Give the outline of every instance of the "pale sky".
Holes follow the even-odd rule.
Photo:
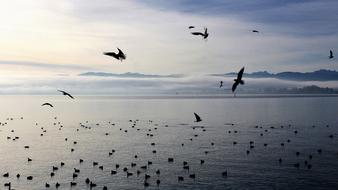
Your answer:
[[[152,74],[183,74],[195,78],[212,73],[224,73],[238,71],[243,65],[247,72],[260,71],[266,70],[271,72],[290,71],[313,71],[319,69],[338,69],[338,59],[328,60],[329,50],[338,51],[338,1],[330,0],[315,1],[271,0],[254,0],[250,1],[238,0],[213,0],[209,1],[193,0],[174,0],[170,1],[160,0],[60,0],[56,1],[42,0],[0,0],[0,77],[2,85],[8,85],[7,81],[19,81],[13,88],[28,86],[29,90],[34,80],[34,86],[42,87],[39,82],[47,86],[43,81],[52,81],[69,80],[71,84],[76,83],[78,73],[90,71],[99,71],[115,73],[134,72]],[[121,48],[127,55],[127,59],[123,63],[101,54],[106,51],[116,51],[116,47]],[[207,26],[210,34],[207,42],[198,36],[190,35],[189,25],[195,25],[197,32]],[[259,30],[260,34],[252,33],[253,29]]]

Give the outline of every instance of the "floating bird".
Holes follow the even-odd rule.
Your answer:
[[[202,121],[201,117],[198,115],[196,114],[198,113],[194,113],[196,120],[195,122],[199,122]]]
[[[189,26],[189,29],[191,29],[195,28],[195,26]]]
[[[85,182],[87,183],[85,184],[89,184],[90,182],[89,178],[86,178]]]
[[[5,183],[4,185],[6,188],[7,186],[9,190],[11,190],[11,182],[7,182],[9,183]]]
[[[200,32],[191,32],[192,35],[200,35],[205,39],[207,39],[209,34],[206,27],[205,29],[204,27],[204,33]]]
[[[223,81],[220,81],[220,85],[219,88],[223,87]]]
[[[49,103],[45,103],[41,105],[44,106],[48,106],[53,107],[53,105]]]
[[[253,33],[259,33],[259,31],[257,30],[252,30]]]
[[[74,97],[70,94],[64,91],[60,90],[57,91],[64,93],[62,94],[70,97],[70,98],[74,99]]]
[[[330,59],[334,58],[332,50],[330,50],[330,52],[329,59]]]
[[[178,181],[184,181],[184,177],[182,176],[178,176]]]
[[[242,78],[244,71],[244,66],[239,72],[237,76],[237,79],[234,79],[235,82],[232,87],[232,92],[236,92],[235,91],[238,85],[239,84],[243,85],[244,84],[244,80],[243,82]]]
[[[126,55],[122,52],[123,51],[118,48],[117,49],[118,49],[118,53],[112,52],[104,52],[103,54],[105,55],[114,57],[116,59],[121,61],[122,63],[122,60],[126,59]]]

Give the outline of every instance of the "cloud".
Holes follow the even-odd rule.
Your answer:
[[[214,0],[207,1],[197,0],[148,0],[144,1],[130,0],[121,1],[99,0],[76,0],[72,1],[64,0],[49,2],[41,0],[28,0],[23,3],[17,0],[4,3],[0,8],[0,18],[1,26],[0,35],[2,39],[0,61],[0,72],[2,79],[12,85],[13,89],[1,82],[5,89],[17,90],[24,89],[28,93],[36,92],[53,93],[55,87],[73,89],[78,93],[98,93],[165,92],[188,89],[192,91],[217,87],[219,78],[204,77],[209,73],[224,73],[239,70],[243,65],[248,72],[263,70],[278,72],[287,70],[303,72],[317,70],[323,68],[337,70],[337,59],[328,60],[328,50],[338,51],[337,24],[337,2],[328,0],[320,1],[281,1],[259,0],[246,1]],[[106,73],[156,73],[157,78],[137,78],[101,77],[97,76],[85,77],[76,75],[87,71],[102,71]],[[116,49],[117,46],[127,54],[127,59],[122,63],[103,55],[102,52]],[[206,26],[211,34],[207,41],[190,34],[189,25],[194,25],[197,31]],[[173,73],[185,73],[184,77],[168,77]],[[277,85],[285,85],[284,81],[273,80]],[[251,33],[252,28],[260,30],[259,34]],[[265,82],[254,80],[250,84]],[[306,83],[292,83],[292,85],[301,85]],[[48,77],[51,72],[55,77]],[[330,83],[320,83],[325,86]]]
[[[103,72],[87,72],[83,73],[80,73],[79,76],[91,76],[106,77],[110,77],[127,78],[181,78],[185,75],[177,74],[164,75],[148,74],[136,73],[128,72],[120,74]]]
[[[49,69],[65,69],[78,70],[89,69],[89,67],[79,65],[75,65],[69,64],[71,65],[61,64],[54,64],[37,62],[23,61],[12,61],[0,60],[0,65],[17,66],[31,67],[35,67]]]
[[[8,77],[0,76],[0,84],[1,94],[58,94],[57,89],[62,89],[74,95],[132,95],[175,95],[176,93],[180,94],[201,95],[206,94],[213,95],[217,94],[219,95],[231,93],[231,87],[233,83],[233,77],[197,75],[185,75],[185,77],[174,77],[144,78],[140,77],[136,78],[91,76],[64,76],[56,75],[54,76],[34,76],[16,76]],[[261,91],[265,89],[274,89],[300,87],[312,85],[317,85],[321,87],[329,87],[338,88],[337,81],[318,82],[308,81],[288,81],[276,79],[271,79],[267,80],[262,78],[245,78],[245,86],[240,86],[238,90],[242,93],[254,92]],[[219,81],[224,81],[224,88],[219,88]]]

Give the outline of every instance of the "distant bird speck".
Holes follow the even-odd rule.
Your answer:
[[[334,58],[332,50],[330,50],[330,52],[329,59],[333,59]]]

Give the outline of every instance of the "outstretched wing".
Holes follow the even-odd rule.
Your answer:
[[[118,54],[117,54],[120,58],[125,59],[126,57],[127,56],[123,53],[121,49],[117,48],[118,50]]]
[[[203,37],[204,34],[200,32],[191,32],[192,35],[202,35]]]
[[[195,26],[189,26],[189,29],[195,28]]]
[[[232,91],[233,93],[236,89],[239,83],[237,82],[235,82],[232,87]]]
[[[119,59],[118,54],[117,54],[114,52],[105,52],[102,54],[109,56],[116,58],[114,59]]]
[[[239,72],[237,78],[238,81],[242,80],[242,78],[244,71],[244,66]]]
[[[196,123],[197,122],[203,121],[202,120],[199,115],[198,116],[195,112],[194,114],[196,119]]]
[[[67,92],[61,90],[56,90],[62,93],[63,95]]]
[[[330,57],[334,56],[333,55],[333,53],[331,49],[330,51]]]
[[[122,50],[118,48],[117,47],[118,51],[118,55],[119,55],[123,54]]]
[[[47,105],[51,107],[53,107],[53,105],[49,103],[45,103],[43,104],[42,105],[42,106],[46,106]]]
[[[104,55],[111,56],[115,56],[117,54],[113,52],[103,52]]]
[[[75,98],[70,94],[68,93],[64,94],[68,96],[73,99]]]

